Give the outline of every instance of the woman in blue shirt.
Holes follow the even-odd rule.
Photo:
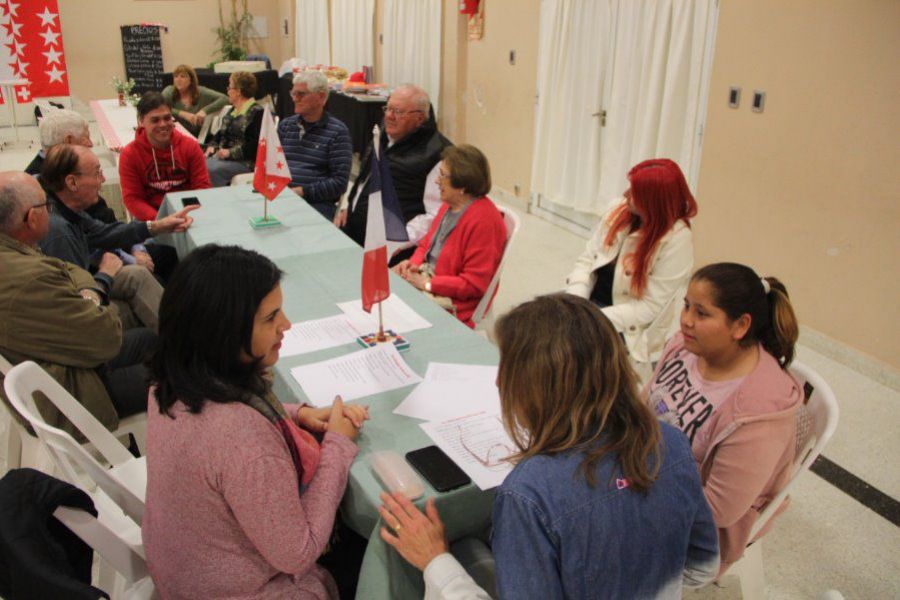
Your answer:
[[[497,321],[496,332],[500,353],[498,381],[504,423],[519,452],[510,458],[516,465],[499,489],[494,500],[492,549],[496,562],[498,592],[501,598],[681,598],[682,586],[699,587],[716,577],[719,559],[716,527],[706,502],[688,442],[678,429],[660,423],[641,401],[627,351],[611,323],[591,301],[565,294],[540,297],[518,307]],[[404,538],[426,538],[427,526],[405,526],[389,501],[384,520],[403,525],[394,535],[384,531],[381,535],[404,555]],[[424,520],[438,527],[440,522],[432,506]],[[435,597],[466,597],[439,593]]]

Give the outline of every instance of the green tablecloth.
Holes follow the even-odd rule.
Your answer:
[[[261,215],[263,199],[246,185],[168,195],[160,211],[161,217],[181,208],[182,196],[198,196],[203,207],[193,212],[194,225],[187,233],[171,235],[163,241],[176,247],[180,257],[204,243],[236,244],[259,251],[272,259],[286,274],[282,282],[285,312],[292,322],[340,314],[336,303],[359,298],[362,249],[295,195],[287,191],[268,207],[284,224],[282,228],[252,231],[247,219]],[[392,449],[400,454],[432,444],[417,420],[392,414],[393,408],[409,394],[411,386],[358,400],[369,405],[371,418],[358,439],[360,453],[353,465],[341,509],[346,524],[369,540],[359,580],[357,599],[421,599],[425,593],[421,573],[403,561],[378,535],[381,487],[370,468],[369,457],[373,451]],[[403,356],[411,368],[424,377],[429,361],[475,364],[498,364],[497,349],[399,278],[391,274],[391,290],[434,326],[405,334],[412,346]],[[426,498],[434,496],[451,541],[483,531],[489,525],[493,493],[480,491],[474,484],[440,495],[425,482]],[[289,373],[292,367],[336,357],[360,349],[353,344],[281,359],[275,367],[275,392],[283,402],[306,401],[305,393]]]

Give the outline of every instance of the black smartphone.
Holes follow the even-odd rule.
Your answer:
[[[441,449],[433,445],[406,453],[406,460],[439,492],[445,492],[469,484],[471,480]]]
[[[182,197],[182,203],[183,207],[193,206],[200,205],[199,199],[196,197]]]

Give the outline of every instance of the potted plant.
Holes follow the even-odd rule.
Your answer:
[[[231,15],[230,24],[226,25],[223,13],[221,0],[219,0],[219,12],[220,26],[215,29],[216,36],[220,47],[214,55],[221,61],[232,61],[243,60],[247,55],[247,30],[253,19],[252,15],[248,12],[247,0],[241,0],[242,5],[240,14],[238,14],[238,0],[231,0]]]
[[[117,93],[119,106],[126,106],[126,98],[132,100],[131,92],[135,85],[135,81],[131,78],[129,78],[125,81],[120,80],[116,75],[112,79],[111,84]]]

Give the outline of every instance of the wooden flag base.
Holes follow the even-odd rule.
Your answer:
[[[265,217],[257,217],[249,219],[250,226],[255,229],[262,229],[274,227],[283,225],[282,224],[279,219],[273,216],[269,216]]]
[[[379,339],[379,334],[375,332],[365,335],[357,337],[357,341],[362,347],[367,348],[373,347],[379,344],[388,343],[393,343],[399,352],[404,352],[410,348],[410,342],[392,330],[385,330],[382,339]]]

